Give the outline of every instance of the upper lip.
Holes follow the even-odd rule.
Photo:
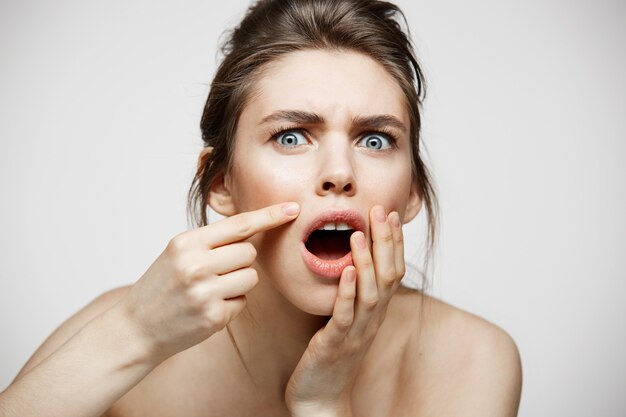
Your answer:
[[[364,231],[365,227],[365,220],[359,213],[353,210],[345,209],[327,209],[314,218],[309,224],[308,228],[306,229],[303,237],[303,241],[306,241],[313,232],[327,223],[336,223],[341,222],[346,223],[353,229],[359,231]]]

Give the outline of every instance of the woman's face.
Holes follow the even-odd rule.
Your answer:
[[[330,315],[335,300],[338,280],[321,276],[311,268],[302,253],[303,242],[315,218],[324,213],[351,210],[353,223],[355,214],[363,220],[364,234],[369,237],[369,212],[373,205],[383,205],[387,212],[397,211],[404,222],[411,221],[422,205],[412,180],[409,134],[410,124],[403,93],[394,78],[377,62],[365,55],[354,52],[334,52],[323,50],[306,50],[288,54],[267,66],[238,122],[232,169],[224,181],[230,208],[212,207],[227,215],[253,210],[281,202],[294,201],[301,205],[301,213],[295,221],[252,238],[258,254],[255,264],[261,280],[266,280],[295,306],[311,314]]]

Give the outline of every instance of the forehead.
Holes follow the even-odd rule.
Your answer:
[[[368,56],[357,52],[347,51],[305,50],[290,53],[268,64],[263,70],[262,74],[255,87],[255,92],[243,112],[257,121],[276,110],[293,109],[315,111],[330,119],[334,117],[376,114],[392,114],[409,126],[409,120],[406,108],[406,99],[398,83],[386,70],[383,66]]]

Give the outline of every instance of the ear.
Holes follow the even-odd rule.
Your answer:
[[[212,182],[209,190],[208,203],[211,209],[223,216],[227,217],[235,214],[235,208],[233,204],[229,176],[225,174],[217,177]],[[206,160],[213,151],[213,147],[204,147],[198,158],[198,170],[206,164]]]
[[[421,196],[416,183],[414,182],[412,186],[407,204],[403,221],[404,224],[408,223],[415,218],[420,211],[422,207],[422,202],[423,200]]]
[[[230,177],[227,175],[221,175],[215,179],[211,185],[209,192],[208,204],[213,210],[223,216],[229,217],[237,213],[236,211],[231,192]]]

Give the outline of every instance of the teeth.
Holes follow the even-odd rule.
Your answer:
[[[327,223],[321,227],[316,230],[337,230],[341,231],[348,230],[352,230],[352,229],[347,223],[342,222],[338,223]]]
[[[346,223],[338,223],[336,226],[336,230],[351,230],[352,228]]]

